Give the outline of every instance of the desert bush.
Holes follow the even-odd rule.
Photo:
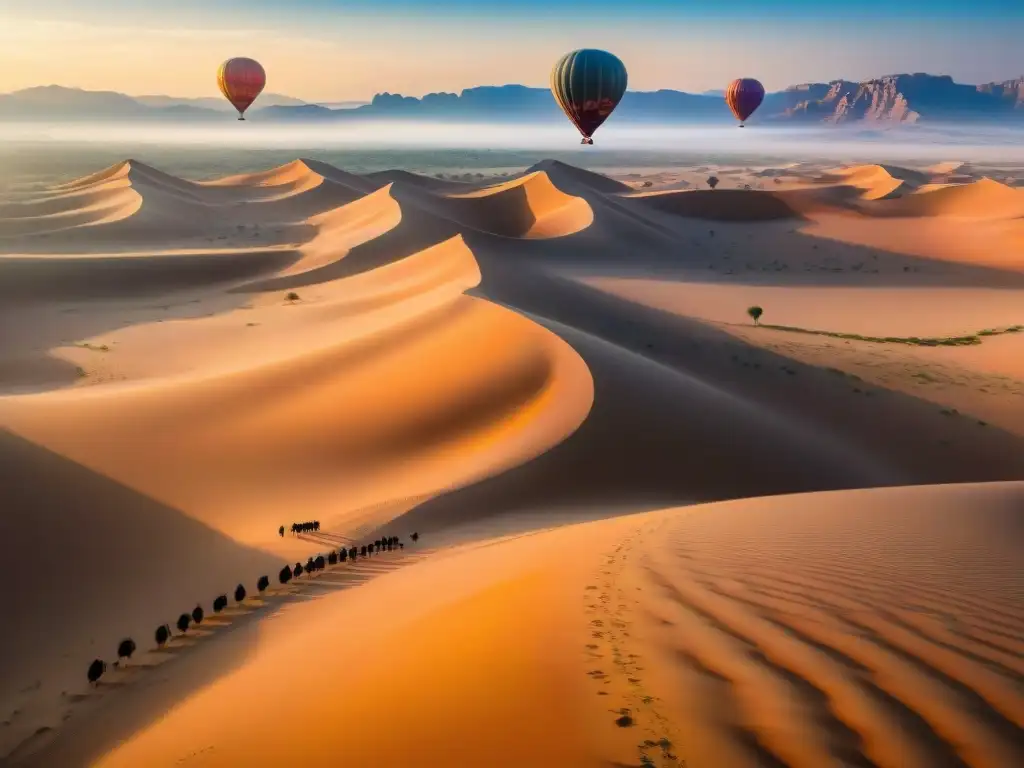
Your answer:
[[[713,175],[708,177],[707,182],[708,186],[713,190],[717,187],[720,182],[716,176]]]
[[[300,300],[299,294],[295,292],[290,292],[285,297],[286,301],[291,302],[295,302]]]
[[[752,319],[755,325],[759,324],[759,320],[763,313],[763,309],[759,306],[752,306],[747,308],[747,313]]]

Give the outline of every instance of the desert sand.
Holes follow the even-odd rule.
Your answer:
[[[301,757],[343,765],[739,765],[1014,766],[1024,758],[1024,191],[953,164],[924,169],[872,166],[706,167],[606,176],[549,160],[508,178],[462,182],[391,171],[358,175],[305,158],[270,170],[194,182],[131,159],[83,178],[12,194],[0,201],[0,541],[9,575],[0,648],[0,754],[9,765],[272,765]],[[266,573],[275,587],[153,651],[154,628]],[[385,535],[401,535],[407,548],[277,585],[280,566]],[[131,635],[140,653],[90,687],[84,669]],[[278,526],[317,518],[320,533],[279,537]],[[758,327],[745,314],[753,304],[765,309]]]

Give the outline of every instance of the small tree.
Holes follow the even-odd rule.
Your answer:
[[[713,175],[708,177],[707,183],[711,190],[713,190],[719,185],[719,179]]]
[[[187,632],[191,623],[191,615],[187,613],[182,613],[179,617],[176,623],[177,629],[183,634]]]
[[[290,566],[284,566],[281,570],[279,574],[279,580],[282,585],[287,584],[292,578],[292,570]]]
[[[295,302],[300,300],[300,295],[295,292],[289,292],[286,296],[286,301],[291,302]]]
[[[257,583],[257,588],[260,593],[264,592],[269,586],[269,577],[265,575],[260,577]]]
[[[759,306],[753,306],[747,308],[747,313],[752,319],[755,325],[759,325],[759,320],[763,313],[763,309]]]
[[[169,640],[171,632],[168,625],[165,624],[158,627],[154,636],[157,647],[162,647]]]
[[[87,673],[88,681],[92,684],[96,684],[106,670],[106,664],[103,660],[95,659],[89,666]]]
[[[203,608],[198,604],[193,610],[191,615],[194,624],[198,626],[202,623],[205,614]]]
[[[219,613],[227,607],[228,603],[228,599],[226,595],[219,595],[213,602],[213,609],[215,613]]]
[[[117,651],[118,655],[118,662],[122,659],[129,660],[136,650],[136,645],[133,639],[129,638],[126,638],[119,643]]]
[[[247,594],[246,590],[242,584],[237,584],[234,594],[234,598],[237,603],[243,602],[246,598]]]

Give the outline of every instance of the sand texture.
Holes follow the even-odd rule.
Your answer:
[[[923,169],[878,166],[704,167],[610,177],[548,159],[511,177],[467,183],[397,171],[355,174],[306,158],[269,170],[195,182],[130,159],[89,176],[0,198],[0,546],[9,578],[0,644],[0,763],[45,766],[269,766],[304,759],[341,765],[644,766],[1014,766],[1024,764],[1024,220],[1024,192],[955,164]],[[407,546],[278,584],[280,567],[386,535],[400,535]],[[153,630],[200,603],[209,620],[155,651]],[[84,670],[130,635],[140,652],[90,687]],[[241,582],[251,597],[214,617],[210,602]],[[280,537],[277,527],[315,518],[320,531]],[[256,578],[267,574],[273,587],[255,599]]]

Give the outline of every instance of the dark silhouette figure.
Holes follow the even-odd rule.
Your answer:
[[[404,544],[405,543],[399,542],[398,547],[399,545],[400,550],[404,550]]]
[[[290,529],[293,534],[320,530],[320,521],[306,521],[308,522],[294,523],[292,524]]]
[[[260,577],[257,583],[257,588],[260,593],[264,592],[269,586],[269,577],[265,575]]]
[[[122,659],[129,660],[136,650],[136,645],[133,639],[129,638],[126,638],[119,643],[117,651],[118,655],[118,662]]]
[[[311,556],[307,561],[305,565],[305,569],[307,574],[311,574],[315,571],[316,567],[314,559]]]
[[[413,532],[410,537],[413,542],[415,543],[419,540],[419,536],[418,532]]]
[[[279,580],[282,585],[287,584],[291,580],[292,576],[292,570],[290,566],[284,566],[279,574]]]
[[[191,616],[194,624],[198,626],[202,623],[205,614],[203,608],[198,605],[193,609]]]
[[[226,595],[219,595],[213,602],[213,609],[215,613],[219,613],[227,607],[228,603],[228,599]]]
[[[354,546],[350,548],[349,553],[350,558],[354,560],[357,558],[358,554],[358,547]]]
[[[337,556],[339,562],[344,563],[348,560],[348,549],[342,548],[339,552]]]
[[[191,623],[191,615],[187,613],[182,613],[179,617],[176,624],[178,630],[182,633],[186,633]]]
[[[234,598],[236,603],[240,603],[244,601],[247,595],[247,593],[243,585],[239,583],[236,587],[234,594]]]
[[[329,553],[327,560],[328,565],[333,566],[338,563],[338,554],[333,551]]]
[[[171,633],[170,627],[165,624],[160,626],[159,626],[155,632],[154,637],[157,647],[162,647],[166,644],[170,637]]]
[[[297,562],[294,567],[293,572],[294,577],[297,578],[302,575],[303,571],[303,566]]]
[[[360,556],[364,556],[363,557],[367,556],[367,547],[366,545],[362,545],[360,549]]]
[[[324,557],[319,554],[315,561],[315,565],[317,570],[322,570],[326,567],[326,563]]]
[[[285,529],[283,525],[279,527],[279,536],[283,538],[285,531]]]
[[[103,660],[95,659],[89,666],[87,674],[88,680],[91,684],[96,684],[106,670],[106,664]]]

